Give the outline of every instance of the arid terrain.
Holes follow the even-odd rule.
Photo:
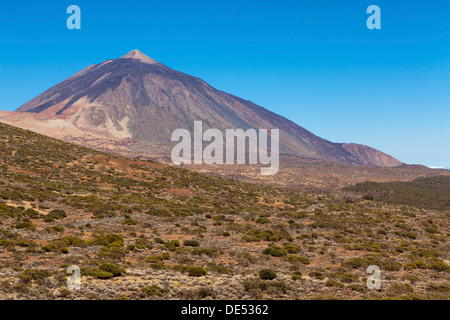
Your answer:
[[[272,185],[263,184],[250,174],[246,179],[254,183],[217,177],[149,161],[110,155],[0,123],[0,299],[446,299],[450,299],[449,248],[450,180],[443,172],[421,168],[360,168],[364,174],[354,181],[347,177],[354,167],[345,166],[318,174],[319,168],[312,164],[298,166],[308,173],[303,181],[293,181],[291,188],[279,187],[275,175]],[[359,185],[344,189],[340,188],[366,180],[376,180],[377,173],[388,169],[393,180],[412,180],[422,175],[440,175],[415,182],[391,185]],[[367,268],[370,264],[381,267],[381,290],[367,289]],[[81,270],[81,289],[67,289],[68,266],[78,266]],[[334,192],[315,190],[313,180],[324,181],[321,187],[338,190]],[[429,189],[421,198],[403,190]],[[283,172],[285,181],[292,179],[289,170],[300,171],[295,167],[287,167]],[[434,210],[427,203],[440,204]],[[236,169],[236,176],[244,171]]]

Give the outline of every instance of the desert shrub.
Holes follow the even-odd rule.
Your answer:
[[[270,269],[263,269],[259,271],[259,277],[263,280],[272,280],[276,278],[277,278],[277,276],[276,272]]]
[[[67,297],[71,296],[71,291],[67,290],[69,289],[64,288],[60,290],[60,295],[63,297]]]
[[[210,248],[196,248],[192,250],[192,254],[195,255],[206,255],[211,257],[215,255],[217,255],[217,250]]]
[[[86,244],[90,246],[93,245],[107,246],[114,247],[119,247],[124,245],[124,239],[122,235],[118,234],[112,234],[114,233],[104,236],[98,235],[93,238],[86,241]]]
[[[297,281],[302,279],[302,275],[301,271],[295,271],[291,277],[291,278],[293,281]]]
[[[337,274],[336,276],[341,282],[346,283],[351,283],[356,282],[360,279],[359,278],[356,274],[348,273],[340,273],[342,274]]]
[[[175,251],[176,249],[176,247],[174,243],[172,242],[165,242],[164,245],[169,251]]]
[[[153,262],[152,263],[156,262],[161,261],[163,260],[161,256],[159,255],[151,255],[149,256],[145,259],[149,262]]]
[[[329,279],[325,282],[325,286],[332,287],[344,288],[346,286],[343,283],[333,279]]]
[[[210,270],[216,272],[220,274],[230,274],[230,270],[225,266],[222,264],[210,263],[209,262],[207,266],[208,270]]]
[[[426,263],[422,260],[418,259],[420,260],[415,260],[413,263],[418,267],[416,268],[422,269],[426,269],[427,267]]]
[[[108,263],[104,263],[99,266],[99,268],[100,270],[113,274],[114,277],[120,276],[127,271],[115,264]]]
[[[283,248],[275,246],[270,246],[263,250],[262,254],[269,255],[275,257],[284,257],[288,254],[286,252]]]
[[[148,286],[144,287],[141,289],[142,291],[145,295],[154,296],[163,296],[165,291],[165,290],[160,287],[156,285],[151,285],[153,286]]]
[[[417,265],[411,262],[404,264],[403,267],[404,270],[410,270],[417,269]]]
[[[434,270],[439,272],[443,271],[447,271],[449,268],[449,266],[445,263],[443,261],[437,260],[429,264],[428,269]]]
[[[256,223],[265,224],[270,223],[272,222],[268,219],[267,218],[267,217],[262,215],[258,217],[255,221]]]
[[[162,252],[161,254],[161,258],[164,260],[170,260],[170,254],[167,252]]]
[[[194,240],[184,240],[183,243],[184,246],[187,246],[196,247],[200,245],[198,241]]]
[[[297,246],[291,243],[285,243],[284,242],[283,247],[285,251],[286,249],[287,253],[291,253],[292,254],[296,253],[300,251],[300,248]]]
[[[98,252],[98,256],[101,258],[106,258],[110,259],[119,260],[126,256],[127,252],[127,249],[120,247],[101,247]]]
[[[151,263],[150,266],[150,268],[157,270],[162,270],[171,268],[163,263],[165,262],[160,261],[160,262]]]
[[[325,279],[325,270],[322,268],[317,268],[313,270],[309,273],[309,276],[319,280],[321,280]]]
[[[58,250],[58,247],[56,245],[52,244],[47,244],[49,245],[45,245],[41,247],[43,251],[48,252],[52,252]]]
[[[35,225],[30,221],[24,221],[20,223],[19,223],[14,226],[17,229],[23,229],[35,231],[36,229]]]
[[[199,288],[196,293],[198,299],[204,299],[208,297],[215,297],[216,295],[214,288],[210,287],[201,287],[203,288]]]
[[[187,270],[189,276],[198,277],[204,276],[207,275],[207,271],[205,268],[196,266],[192,266],[194,267],[188,267]]]
[[[165,260],[169,260],[170,258],[170,254],[168,252],[164,252],[160,255],[151,255],[146,258],[147,261],[152,263],[159,262]]]
[[[429,291],[434,291],[448,293],[446,292],[450,292],[450,284],[438,283],[432,283],[428,285],[426,289]]]
[[[24,210],[24,212],[23,212],[26,216],[30,218],[35,218],[33,219],[40,217],[40,216],[39,212],[31,208],[27,208],[29,209]]]
[[[163,243],[167,242],[162,239],[158,237],[156,237],[155,236],[154,241],[159,244],[165,244]]]
[[[18,277],[23,283],[28,283],[32,281],[33,280],[39,281],[46,278],[50,277],[52,274],[49,270],[41,269],[27,269],[20,273]]]
[[[393,292],[397,294],[412,293],[414,290],[410,284],[404,283],[395,282],[391,284],[390,289],[389,291]]]
[[[80,238],[76,236],[67,236],[61,239],[60,239],[64,244],[69,246],[84,247],[85,245],[85,241]]]
[[[350,284],[346,287],[353,291],[361,292],[365,292],[367,290],[366,286],[358,284]]]
[[[82,268],[81,271],[81,275],[84,276],[88,276],[93,277],[99,279],[108,279],[113,277],[114,276],[113,273],[104,271],[97,268]]]
[[[45,229],[51,232],[63,232],[65,230],[64,227],[60,226],[52,226],[54,227],[47,228]]]
[[[131,216],[125,216],[124,221],[121,223],[124,225],[137,225],[138,222],[130,217]]]
[[[310,260],[306,257],[297,255],[288,255],[287,258],[290,263],[294,264],[298,263],[307,265],[310,264]]]
[[[152,242],[144,238],[138,238],[135,240],[135,244],[136,248],[141,249],[152,249],[153,247]]]
[[[272,294],[286,294],[289,289],[285,282],[281,281],[266,281],[256,278],[254,279],[246,279],[243,283],[244,288],[248,293],[257,298],[261,298],[263,293]]]
[[[171,212],[167,209],[163,208],[155,208],[150,211],[146,212],[146,214],[163,217],[170,217],[172,216]]]
[[[386,259],[382,261],[381,262],[381,266],[380,266],[383,270],[390,271],[399,271],[401,268],[401,264],[398,262],[392,259]]]
[[[51,211],[45,216],[48,218],[56,220],[57,219],[61,219],[67,217],[67,215],[65,211],[60,209],[55,209]]]
[[[369,264],[367,260],[363,258],[359,257],[353,257],[355,258],[350,258],[344,261],[342,264],[345,267],[355,269],[363,267],[367,267]]]
[[[281,234],[277,233],[278,234],[274,234],[274,232],[270,230],[265,230],[254,229],[247,231],[243,237],[242,238],[244,241],[251,242],[267,241],[271,241],[270,238],[274,236],[278,237],[278,240],[282,238]]]

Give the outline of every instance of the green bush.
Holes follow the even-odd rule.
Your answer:
[[[342,263],[343,266],[349,268],[355,269],[369,266],[369,264],[367,260],[363,258],[359,257],[356,257],[348,259]]]
[[[189,276],[198,277],[204,276],[207,275],[207,270],[205,268],[201,267],[188,267],[187,271]]]
[[[272,222],[268,219],[267,218],[266,216],[259,216],[255,221],[256,223],[265,224],[270,223]]]
[[[215,249],[207,248],[194,248],[192,252],[193,255],[206,255],[211,257],[217,254],[217,251]]]
[[[301,271],[295,271],[291,278],[293,281],[297,281],[302,279],[302,275]]]
[[[310,264],[310,260],[307,257],[295,255],[288,255],[287,258],[289,262],[294,264],[297,263],[304,264],[306,265]]]
[[[165,290],[156,285],[151,285],[153,286],[147,286],[141,289],[144,294],[151,296],[163,296]]]
[[[42,269],[27,269],[18,275],[19,279],[24,283],[28,283],[32,281],[33,280],[37,281],[50,277],[52,273],[48,270]]]
[[[99,268],[100,270],[113,274],[114,277],[120,276],[127,271],[115,264],[108,263],[104,263],[99,266]]]
[[[113,277],[114,276],[113,273],[108,272],[101,270],[97,268],[82,268],[81,271],[81,275],[84,276],[90,276],[99,279],[108,279]]]
[[[230,274],[230,270],[225,266],[223,264],[209,263],[207,266],[209,271],[210,270],[216,272],[220,274]]]
[[[403,269],[406,270],[410,270],[417,269],[417,265],[411,262],[409,263],[407,263],[403,265]]]
[[[275,257],[285,257],[287,254],[285,250],[279,247],[275,246],[271,246],[264,249],[262,253],[268,255]]]
[[[24,221],[24,222],[19,223],[14,226],[17,229],[25,229],[35,231],[36,229],[36,228],[32,222],[28,221]]]
[[[426,263],[422,260],[415,260],[413,263],[418,267],[416,268],[422,269],[426,269],[427,267]]]
[[[332,287],[344,288],[345,286],[344,284],[336,280],[332,279],[328,279],[325,283],[325,286]]]
[[[276,272],[270,269],[263,269],[259,271],[259,277],[264,280],[272,280],[276,278],[277,278],[277,276]]]
[[[169,251],[175,251],[176,249],[176,245],[172,242],[165,242],[164,245]]]
[[[184,246],[188,246],[195,247],[200,245],[198,241],[194,240],[184,240],[183,243]]]
[[[53,220],[60,219],[67,217],[67,215],[65,211],[64,210],[57,209],[50,211],[46,216],[46,218],[51,219],[55,219]]]
[[[42,246],[42,250],[46,252],[52,252],[58,249],[56,245],[52,244],[48,244],[50,245],[46,245]]]
[[[286,294],[289,289],[285,282],[281,281],[266,281],[256,278],[254,279],[246,279],[243,283],[244,289],[250,294],[256,298],[262,298],[262,293],[266,292],[272,294]]]
[[[443,271],[447,271],[449,268],[449,266],[445,263],[442,261],[438,260],[433,262],[428,266],[428,269],[431,269],[439,272]]]

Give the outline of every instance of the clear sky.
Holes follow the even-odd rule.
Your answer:
[[[137,49],[172,68],[202,78],[216,88],[252,101],[290,119],[316,134],[334,142],[355,142],[375,147],[405,162],[450,168],[450,0],[421,1],[407,0],[312,0],[276,1],[254,0],[156,0],[96,1],[30,0],[26,1],[2,1],[0,5],[0,110],[14,110],[40,93],[89,65],[122,56],[132,49]],[[81,30],[68,30],[66,9],[71,3],[81,7]],[[381,8],[381,30],[368,30],[366,8],[373,3]]]

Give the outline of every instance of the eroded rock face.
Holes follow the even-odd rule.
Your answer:
[[[342,144],[343,148],[352,154],[359,159],[365,164],[378,166],[385,167],[394,167],[402,165],[402,162],[380,151],[370,147],[363,145],[351,143],[347,144]]]
[[[174,70],[148,57],[136,49],[121,58],[90,66],[41,94],[12,113],[8,112],[0,112],[0,121],[58,138],[92,147],[132,156],[149,156],[170,157],[170,151],[174,144],[170,140],[171,134],[175,129],[184,128],[192,131],[194,121],[203,121],[204,129],[215,128],[222,130],[236,128],[280,129],[280,154],[295,156],[307,160],[322,160],[347,164],[385,166],[397,166],[401,162],[375,149],[358,145],[333,143],[315,135],[291,121],[253,103],[215,89],[200,79]]]

